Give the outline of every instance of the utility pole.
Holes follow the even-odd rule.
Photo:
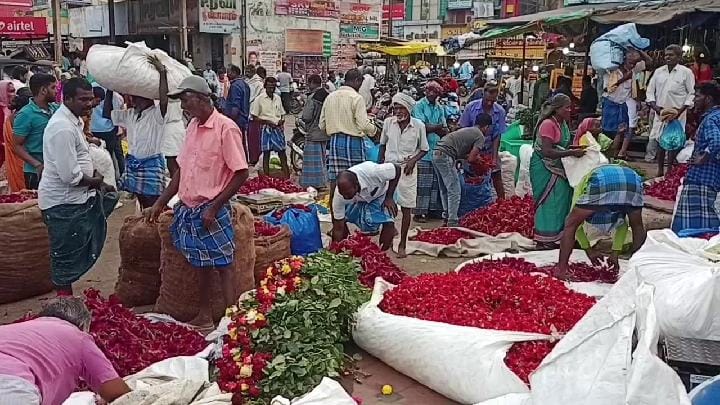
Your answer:
[[[241,54],[240,61],[241,65],[241,69],[244,71],[246,63],[247,51],[247,0],[241,0],[241,45],[240,50]]]
[[[61,9],[60,0],[52,0],[53,24],[54,44],[55,63],[62,64],[62,30],[60,24],[60,19]]]
[[[116,45],[115,21],[115,13],[114,0],[108,0],[108,7],[109,29],[109,43],[112,45]]]
[[[185,61],[189,55],[188,38],[187,8],[187,0],[180,0],[181,23],[180,40],[181,60]]]

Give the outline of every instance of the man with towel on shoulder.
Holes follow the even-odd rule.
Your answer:
[[[413,210],[416,206],[418,183],[418,176],[417,163],[427,154],[429,147],[424,123],[410,115],[415,105],[415,101],[411,96],[398,92],[392,99],[393,115],[385,120],[380,141],[379,161],[400,165],[402,172],[396,191],[396,202],[401,208],[402,216],[401,238],[398,249],[398,258],[406,257],[405,248]]]

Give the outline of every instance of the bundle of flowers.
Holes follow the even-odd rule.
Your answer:
[[[557,274],[557,265],[551,265],[539,267],[525,259],[505,257],[501,259],[479,261],[467,264],[458,271],[465,274],[481,272],[491,270],[514,270],[529,273],[541,273],[550,276]],[[590,264],[582,262],[570,262],[564,281],[575,282],[592,282],[597,281],[605,283],[615,283],[619,277],[619,269],[608,266],[594,266]]]
[[[312,212],[312,209],[308,206],[304,204],[289,204],[291,205],[284,206],[280,208],[273,211],[271,216],[277,220],[281,220],[286,211],[290,209],[294,209],[299,210],[306,212]]]
[[[680,164],[669,170],[662,180],[656,181],[646,187],[645,188],[645,193],[650,196],[663,200],[671,201],[675,201],[679,187],[680,187],[682,180],[686,175],[689,167],[687,164]]]
[[[517,232],[528,238],[532,238],[534,234],[534,220],[535,210],[534,201],[530,195],[525,197],[514,197],[507,199],[499,200],[488,206],[470,212],[461,218],[460,222],[460,226],[490,235],[495,236],[502,233],[506,233]]]
[[[84,292],[85,298],[85,303],[92,315],[90,332],[99,348],[107,357],[119,375],[123,377],[134,374],[151,365],[165,359],[180,356],[191,356],[197,354],[206,347],[207,343],[201,334],[184,326],[175,323],[153,322],[124,307],[113,294],[107,299],[103,298],[98,290],[88,289]],[[15,322],[33,319],[36,315],[29,314]]]
[[[350,257],[322,251],[307,258],[293,257],[276,262],[269,268],[258,289],[248,298],[229,308],[227,314],[231,319],[222,349],[222,356],[217,362],[219,386],[225,391],[234,393],[233,404],[265,404],[276,395],[293,398],[310,391],[326,376],[337,377],[346,363],[342,344],[350,340],[350,330],[354,314],[359,306],[369,299],[369,291],[358,283],[357,279],[360,268]]]
[[[22,203],[29,200],[38,199],[37,191],[31,190],[23,190],[23,191],[11,193],[10,194],[0,195],[0,204]]]
[[[260,175],[256,177],[248,179],[239,190],[238,193],[247,195],[250,194],[254,194],[264,189],[275,189],[284,193],[296,193],[305,191],[303,188],[286,179],[277,178],[264,175]]]
[[[255,233],[255,237],[261,237],[274,236],[283,229],[279,226],[273,225],[261,220],[256,219],[254,222]]]
[[[487,155],[482,155],[479,161],[470,165],[471,170],[473,175],[481,178],[489,173],[495,166],[495,161],[491,156]]]
[[[381,277],[386,281],[393,284],[397,284],[403,280],[408,275],[400,267],[393,263],[389,256],[376,244],[368,237],[360,233],[355,233],[341,242],[331,244],[329,249],[333,252],[339,253],[343,252],[361,260],[362,272],[359,276],[360,283],[370,288],[374,285],[376,277]]]
[[[443,274],[424,274],[417,277],[405,279],[393,289],[385,293],[379,308],[387,313],[438,322],[488,329],[552,334],[567,333],[596,302],[593,298],[570,290],[558,279],[506,268],[501,270],[492,270]],[[529,374],[536,369],[542,360],[554,347],[555,343],[546,341],[515,343],[505,356],[505,364],[527,384]]]
[[[416,236],[410,240],[434,244],[447,245],[453,245],[461,239],[471,238],[472,236],[460,230],[452,228],[445,228],[441,227],[430,230],[420,230]]]

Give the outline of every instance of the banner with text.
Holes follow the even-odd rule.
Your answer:
[[[300,17],[323,18],[338,18],[338,9],[334,1],[312,0],[276,0],[275,5],[275,15],[296,16]]]
[[[15,40],[30,39],[38,39],[48,37],[48,30],[46,18],[42,17],[0,17],[0,38],[7,38]]]
[[[325,31],[319,30],[293,29],[287,29],[285,35],[285,53],[291,55],[323,55],[323,44]]]
[[[382,3],[376,3],[369,4],[365,3],[356,3],[344,1],[337,3],[339,8],[340,30],[340,38],[351,38],[363,40],[380,40],[380,32],[382,9]]]
[[[199,31],[207,33],[229,34],[240,29],[240,12],[238,0],[199,0]]]

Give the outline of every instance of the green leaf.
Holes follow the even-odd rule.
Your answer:
[[[342,302],[340,298],[335,298],[329,303],[328,308],[330,309],[339,307]]]
[[[283,338],[286,339],[290,339],[292,336],[292,332],[289,330],[285,330],[284,335],[283,333]]]
[[[318,283],[320,278],[318,277],[320,276],[313,276],[311,279],[311,284],[316,284]]]

